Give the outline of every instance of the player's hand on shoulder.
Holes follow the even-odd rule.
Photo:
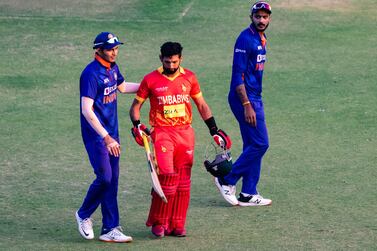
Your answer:
[[[131,133],[135,140],[137,144],[141,145],[139,146],[144,146],[144,144],[142,136],[143,134],[147,136],[149,141],[150,131],[144,124],[140,123],[140,121],[135,121],[134,124],[133,128],[131,129]]]

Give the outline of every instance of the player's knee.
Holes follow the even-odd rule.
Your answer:
[[[244,153],[245,152],[249,153],[253,155],[254,154],[258,154],[262,155],[267,151],[269,147],[269,143],[267,142],[258,142],[258,144],[254,144],[249,146],[244,149]]]
[[[104,187],[107,187],[111,185],[112,183],[112,175],[104,175],[100,177],[97,177],[97,180],[100,185]]]
[[[161,174],[158,176],[162,188],[166,196],[167,195],[171,195],[175,194],[179,183],[179,175],[176,173],[171,173],[169,174]]]
[[[269,148],[269,144],[270,143],[266,142],[260,146],[261,151],[265,153],[268,149]]]
[[[183,179],[185,180],[180,180],[179,183],[177,190],[182,192],[186,191],[190,191],[191,181],[192,180],[187,180]]]

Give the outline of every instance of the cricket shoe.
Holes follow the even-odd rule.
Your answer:
[[[170,234],[171,236],[180,237],[184,237],[186,236],[186,232],[185,228],[177,228],[173,230]]]
[[[79,217],[77,210],[75,214],[78,226],[78,229],[82,237],[89,240],[94,238],[94,234],[92,226],[93,225],[92,222],[91,218],[87,218],[83,219]]]
[[[152,234],[157,237],[160,238],[164,237],[166,232],[167,236],[169,234],[162,225],[153,225],[151,229]]]
[[[268,206],[272,204],[272,200],[264,198],[260,195],[258,194],[254,195],[244,196],[241,192],[238,199],[240,207],[241,206]]]
[[[236,186],[225,184],[221,179],[221,178],[216,177],[215,179],[215,183],[218,189],[225,200],[233,206],[238,205],[238,201],[235,195],[236,193]]]
[[[119,226],[112,229],[108,232],[104,234],[100,235],[99,239],[100,241],[118,243],[125,243],[132,242],[132,240],[133,240],[131,236],[128,236],[122,233],[122,228]]]

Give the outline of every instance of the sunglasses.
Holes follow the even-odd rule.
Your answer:
[[[253,12],[263,9],[267,10],[271,12],[271,7],[268,3],[264,2],[259,2],[255,4],[254,4],[252,8]]]
[[[95,43],[94,46],[96,46],[106,44],[113,44],[119,42],[119,39],[117,37],[113,37],[104,42]]]
[[[111,38],[104,43],[113,44],[119,41],[117,37],[113,37]]]

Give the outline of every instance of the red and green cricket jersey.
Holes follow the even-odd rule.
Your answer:
[[[148,98],[150,99],[150,114],[149,112],[150,125],[154,127],[165,126],[175,126],[191,124],[192,120],[192,106],[190,102],[190,98],[196,99],[202,95],[198,81],[194,73],[187,69],[180,67],[176,74],[172,78],[162,74],[163,68],[161,67],[156,70],[146,75],[142,81],[136,96],[136,99],[142,102]]]

